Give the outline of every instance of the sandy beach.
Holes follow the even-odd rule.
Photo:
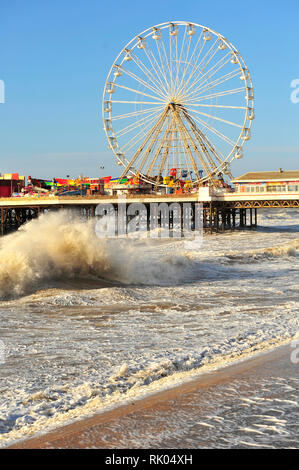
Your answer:
[[[263,447],[270,448],[275,440],[275,446],[288,447],[296,447],[295,430],[297,424],[294,412],[297,407],[296,399],[296,382],[298,394],[298,365],[292,363],[290,357],[293,350],[290,343],[268,352],[259,354],[249,359],[241,361],[216,371],[204,374],[197,379],[175,388],[160,392],[146,398],[75,423],[60,428],[52,432],[23,441],[10,447],[26,449],[51,448],[176,448],[232,447],[236,448]],[[234,433],[238,433],[238,438],[234,441]],[[230,422],[230,433],[228,436],[228,426]]]

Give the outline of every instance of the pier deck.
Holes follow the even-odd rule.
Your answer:
[[[151,205],[166,203],[172,214],[174,202],[179,208],[189,204],[194,217],[196,203],[201,203],[203,211],[203,228],[211,232],[237,228],[255,228],[257,224],[257,208],[299,208],[299,193],[254,194],[218,191],[210,188],[202,188],[198,193],[165,195],[161,194],[125,195],[127,197],[109,196],[91,196],[53,197],[43,196],[36,198],[0,198],[0,205],[1,221],[0,234],[4,234],[17,229],[23,224],[45,212],[63,209],[75,209],[88,217],[94,216],[98,205],[112,204],[116,211],[119,203],[128,205],[133,204],[143,204],[147,209],[149,218]],[[157,219],[162,219],[159,214],[160,206],[158,206]]]

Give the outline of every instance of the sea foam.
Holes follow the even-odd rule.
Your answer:
[[[95,231],[95,222],[91,220],[87,221],[78,218],[68,211],[62,211],[57,213],[45,214],[21,227],[18,231],[3,238],[0,245],[0,299],[10,298],[31,292],[44,286],[51,280],[91,277],[110,280],[129,284],[166,284],[182,280],[193,263],[190,259],[179,254],[167,255],[162,254],[154,259],[151,253],[146,250],[147,240],[136,243],[131,239],[113,238],[99,238]]]

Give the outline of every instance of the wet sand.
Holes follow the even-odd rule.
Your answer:
[[[252,447],[273,448],[298,448],[298,376],[299,364],[293,364],[290,358],[293,348],[288,344],[218,370],[203,374],[197,379],[166,391],[162,391],[148,397],[57,429],[44,435],[26,440],[9,447],[33,449],[44,448],[108,448],[113,449],[124,448],[170,448],[174,449],[185,448],[248,448]]]

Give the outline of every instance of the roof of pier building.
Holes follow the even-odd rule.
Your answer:
[[[232,180],[232,183],[263,182],[286,181],[299,181],[299,170],[284,170],[280,169],[277,171],[271,171],[253,172],[249,172],[242,175]]]

